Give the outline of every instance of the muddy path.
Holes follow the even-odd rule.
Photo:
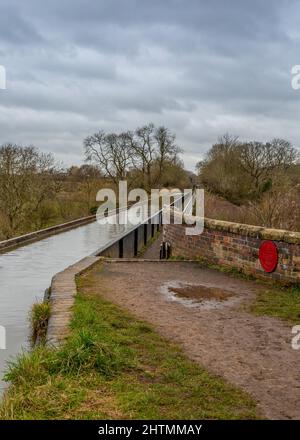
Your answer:
[[[263,287],[253,282],[237,279],[216,271],[200,268],[196,263],[178,262],[120,262],[105,263],[101,270],[96,266],[93,270],[95,282],[92,291],[119,305],[152,324],[164,336],[179,343],[190,358],[196,361],[204,367],[249,392],[258,401],[258,408],[265,417],[273,419],[300,419],[300,372],[299,368],[300,352],[291,349],[291,325],[270,317],[257,317],[247,312],[247,305]]]

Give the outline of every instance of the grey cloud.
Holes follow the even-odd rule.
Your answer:
[[[6,6],[0,6],[0,36],[1,46],[2,52],[4,44],[12,45],[16,44],[22,46],[28,44],[42,43],[43,39],[41,35],[29,21],[21,16],[13,9],[8,5]]]
[[[178,140],[185,151],[184,159],[187,166],[192,169],[197,160],[217,137],[225,131],[231,131],[245,138],[269,138],[275,135],[285,137],[300,146],[300,130],[298,120],[300,93],[293,90],[290,85],[292,65],[299,64],[299,23],[295,17],[299,16],[300,8],[297,1],[261,0],[202,1],[198,0],[112,0],[108,1],[56,0],[45,2],[30,0],[23,2],[2,0],[0,11],[0,61],[7,69],[8,90],[0,91],[0,144],[8,140],[36,144],[43,149],[52,151],[68,162],[82,160],[82,138],[99,128],[118,131],[151,121],[167,125],[177,133]]]

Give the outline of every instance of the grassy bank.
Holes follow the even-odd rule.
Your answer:
[[[150,418],[190,419],[195,418],[218,419],[245,419],[257,417],[256,405],[248,395],[209,373],[185,357],[178,347],[162,338],[145,323],[136,319],[116,306],[96,296],[83,294],[84,288],[83,281],[79,280],[79,293],[76,299],[71,335],[66,343],[59,349],[50,349],[44,346],[37,347],[31,354],[22,354],[9,368],[5,378],[12,382],[0,408],[0,418],[5,419],[82,419],[105,418],[113,419],[122,418]],[[84,283],[88,283],[88,277],[84,276]]]
[[[251,312],[257,315],[265,315],[279,318],[294,324],[300,324],[300,288],[284,288],[278,289],[267,287],[264,291],[257,295],[250,308]]]

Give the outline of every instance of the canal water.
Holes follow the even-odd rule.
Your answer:
[[[22,349],[28,349],[29,329],[29,315],[32,304],[36,301],[40,301],[43,297],[45,289],[49,287],[53,276],[75,262],[95,252],[100,248],[132,227],[123,225],[100,225],[95,222],[44,239],[0,255],[0,325],[6,328],[6,349],[0,349],[0,392],[6,386],[2,379],[8,361],[14,358]]]

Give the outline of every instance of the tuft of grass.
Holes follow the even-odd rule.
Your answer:
[[[96,334],[94,334],[87,329],[82,329],[75,333],[60,350],[57,351],[49,368],[50,374],[63,374],[67,376],[79,376],[82,372],[93,371],[97,372],[106,377],[110,377],[120,370],[124,365],[129,366],[127,362],[123,359],[117,346],[104,341],[99,341]]]
[[[149,324],[136,319],[130,314],[92,292],[98,290],[92,271],[77,279],[80,292],[76,297],[70,335],[65,344],[58,348],[38,345],[31,353],[23,352],[14,362],[10,363],[5,378],[12,383],[4,396],[0,409],[0,419],[95,419],[99,418],[116,419],[251,419],[258,418],[255,403],[248,394],[229,384],[221,378],[209,373],[194,362],[186,358],[179,347],[158,335]]]
[[[183,261],[187,260],[187,258],[181,255],[173,256],[171,255],[169,258],[169,260],[174,261]]]
[[[30,318],[32,334],[31,335],[31,341],[33,345],[36,343],[45,343],[48,323],[50,317],[51,309],[50,303],[47,301],[40,303],[35,303],[32,307]]]
[[[250,307],[251,312],[257,315],[265,315],[279,318],[294,324],[300,324],[300,288],[294,287],[295,288],[268,289],[258,294]]]

